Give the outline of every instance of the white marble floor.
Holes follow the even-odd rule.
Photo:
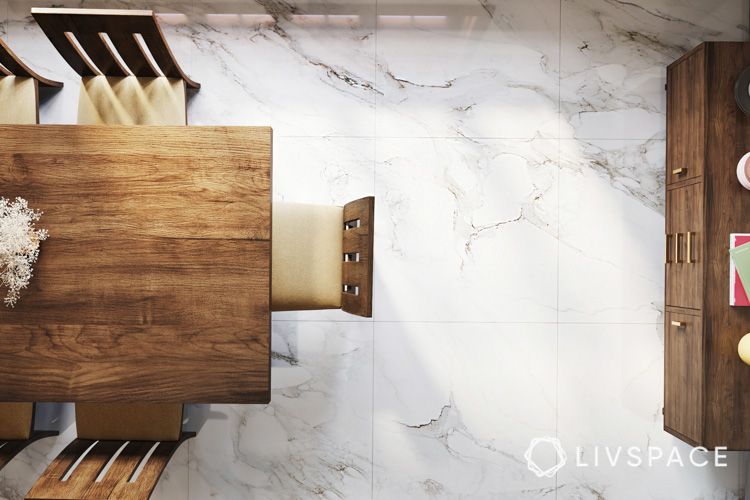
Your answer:
[[[154,496],[161,499],[379,498],[733,499],[742,497],[744,455],[729,454],[727,468],[601,466],[584,468],[567,465],[553,478],[537,478],[526,467],[524,452],[533,437],[558,436],[571,456],[576,446],[658,446],[685,452],[686,446],[662,431],[663,279],[662,263],[665,113],[664,66],[702,40],[747,40],[750,4],[743,0],[317,0],[74,1],[0,0],[0,34],[37,70],[65,81],[65,90],[45,98],[41,118],[44,123],[74,123],[79,82],[28,15],[31,6],[150,7],[162,13],[167,35],[186,71],[204,86],[189,102],[192,124],[273,125],[275,133],[274,197],[291,201],[341,203],[371,193],[377,197],[374,319],[364,320],[338,312],[285,313],[273,316],[273,400],[271,405],[192,407],[191,425],[202,427],[198,437],[180,450]],[[40,442],[0,474],[0,499],[20,499],[50,458],[74,435],[68,410],[55,424],[66,431],[60,439]]]

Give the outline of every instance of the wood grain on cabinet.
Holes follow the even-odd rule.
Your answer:
[[[667,124],[669,131],[667,138],[667,167],[666,178],[668,184],[689,179],[701,178],[704,170],[704,154],[706,130],[706,83],[704,78],[706,53],[704,44],[698,47],[668,67]]]
[[[703,356],[703,330],[700,316],[669,312],[665,312],[666,319],[664,339],[665,345],[665,403],[664,422],[667,427],[696,444],[702,442],[703,420],[703,377],[704,373]]]
[[[670,178],[669,164],[667,176],[666,232],[673,234],[694,229],[696,233],[697,271],[684,272],[685,264],[666,264],[665,365],[665,429],[690,443],[713,448],[724,445],[733,450],[750,450],[750,367],[742,362],[737,353],[738,340],[750,330],[750,307],[729,307],[729,234],[750,232],[750,193],[741,187],[736,178],[736,163],[750,148],[750,118],[740,111],[734,100],[734,84],[741,71],[750,64],[750,42],[706,42],[671,65],[667,72],[668,114],[668,164],[683,155],[690,171],[703,173],[693,180],[690,172],[679,179]],[[701,322],[703,343],[689,342],[672,329],[671,320],[686,321],[691,315]],[[674,104],[691,94],[685,87],[705,88],[705,105],[687,106]],[[702,357],[703,365],[700,376],[687,373],[685,359],[691,360],[693,370],[697,370]],[[681,70],[686,64],[703,69],[702,73]],[[703,134],[694,133],[694,126],[703,120]],[[697,145],[681,144],[689,140],[701,142]]]
[[[706,275],[709,286],[705,291],[705,307],[708,312],[704,321],[706,330],[708,363],[707,379],[714,386],[707,394],[707,414],[706,441],[715,447],[722,444],[739,449],[750,449],[750,367],[742,362],[737,353],[737,346],[741,337],[750,331],[750,307],[729,307],[727,294],[729,270],[729,259],[727,253],[729,234],[733,232],[750,233],[750,192],[742,188],[736,178],[735,166],[740,157],[750,149],[750,118],[738,109],[732,91],[737,78],[742,70],[750,64],[750,43],[737,43],[721,47],[713,44],[709,46],[710,52],[708,79],[712,84],[710,98],[711,121],[708,132],[713,139],[707,143],[707,157],[711,170],[706,179],[706,225],[708,237]]]
[[[698,182],[667,190],[666,203],[668,208],[666,221],[667,235],[665,242],[666,266],[666,305],[695,309],[702,309],[703,278],[702,255],[703,227],[703,187],[703,183]]]
[[[44,211],[39,226],[49,230],[49,239],[43,242],[34,277],[14,309],[0,308],[0,401],[152,402],[171,403],[195,402],[260,403],[269,401],[270,378],[271,133],[270,128],[230,127],[2,126],[0,130],[0,181],[6,196],[23,196],[33,208]]]

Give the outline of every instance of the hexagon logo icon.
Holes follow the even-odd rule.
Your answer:
[[[529,446],[524,455],[527,462],[528,469],[534,473],[538,477],[553,477],[559,469],[561,469],[567,462],[567,455],[563,448],[559,439],[554,437],[539,437],[531,440]],[[547,469],[543,469],[534,462],[533,456],[534,450],[538,445],[543,443],[548,443],[555,449],[556,455],[556,461],[555,465]]]

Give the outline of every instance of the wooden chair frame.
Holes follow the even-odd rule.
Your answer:
[[[148,10],[85,9],[54,8],[32,8],[31,13],[48,38],[68,64],[82,77],[102,75],[110,77],[134,76],[155,78],[160,76],[183,80],[188,88],[199,89],[200,84],[190,79],[178,64],[164,36],[154,12]]]
[[[27,77],[35,79],[41,87],[58,88],[63,86],[62,82],[52,80],[44,77],[35,72],[24,63],[10,48],[1,38],[0,41],[0,77],[5,76]]]
[[[26,500],[94,500],[115,499],[144,500],[150,497],[170,459],[183,442],[195,436],[195,433],[183,433],[178,441],[164,442],[148,441],[102,440],[76,439],[65,448],[48,467],[26,496]]]
[[[344,222],[342,276],[342,310],[355,315],[372,318],[373,255],[374,235],[374,197],[366,197],[349,203],[344,206]]]

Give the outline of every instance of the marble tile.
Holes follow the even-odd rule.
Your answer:
[[[742,453],[728,453],[726,468],[689,466],[689,454],[691,447],[663,431],[663,328],[657,325],[559,325],[558,389],[558,435],[569,457],[568,464],[558,472],[558,499],[627,500],[638,498],[672,498],[731,499],[740,498],[740,471]],[[648,466],[646,461],[639,467],[629,467],[624,459],[610,466],[605,449],[608,445],[613,457],[618,446],[646,449],[650,446],[660,448],[666,457],[676,449],[686,463],[684,468],[674,463],[668,467],[664,458]],[[583,462],[589,467],[575,467],[576,446],[583,449]],[[595,446],[600,448],[600,466],[594,466]],[[711,453],[703,457],[712,460]]]
[[[374,132],[375,102],[374,2],[220,2],[205,1],[197,3],[191,38],[193,45],[195,75],[205,87],[190,101],[190,113],[196,124],[273,125],[276,136],[300,135],[328,136],[372,136]]]
[[[190,441],[182,444],[174,454],[165,469],[150,499],[151,500],[186,500],[189,496],[189,453]]]
[[[325,137],[321,138],[311,138],[281,137],[274,140],[274,168],[273,175],[274,201],[297,203],[340,205],[359,198],[372,195],[374,188],[375,139]]]
[[[6,35],[7,14],[8,10],[8,4],[7,0],[0,0],[0,38],[7,42]]]
[[[382,0],[195,0],[59,0],[56,5],[78,7],[154,8],[182,67],[204,87],[188,101],[191,124],[273,125],[275,201],[339,204],[374,193],[377,197],[374,322],[333,310],[273,314],[272,402],[268,405],[191,405],[189,427],[201,432],[172,459],[153,497],[158,499],[427,498],[529,498],[590,499],[677,498],[738,499],[742,457],[731,455],[728,469],[648,467],[573,467],[575,446],[676,446],[684,455],[689,448],[662,430],[662,335],[659,325],[663,308],[664,66],[703,39],[745,39],[750,3],[746,0],[454,0],[450,2]],[[29,16],[31,5],[52,5],[40,0],[0,0],[0,32],[32,67],[67,84],[61,92],[42,95],[42,123],[75,123],[80,78],[69,68]],[[19,499],[75,432],[68,422],[60,438],[37,443],[0,473],[0,500]],[[524,455],[531,438],[557,435],[569,453],[569,463],[553,478],[537,478],[527,468]]]
[[[516,0],[436,2],[422,0],[405,3],[395,0],[380,0],[378,4],[377,56],[378,65],[377,136],[382,137],[476,137],[513,138],[558,137],[558,58],[559,2],[554,0]]]
[[[704,40],[724,40],[739,41],[747,39],[748,3],[741,0],[722,0],[709,2],[701,0],[633,0],[562,0],[562,31],[560,52],[561,86],[561,136],[589,139],[660,139],[665,137],[665,66]]]
[[[527,469],[524,453],[531,439],[538,436],[555,435],[555,415],[556,325],[503,324],[375,323],[374,497],[381,499],[457,498],[532,499],[554,494],[555,478],[537,478]]]
[[[75,438],[76,434],[71,405],[67,412],[68,417],[63,426],[44,426],[44,430],[60,430],[60,436],[39,440],[28,447],[18,455],[0,471],[0,500],[22,500],[41,474],[45,471],[50,462]]]
[[[321,138],[280,137],[274,139],[274,177],[273,182],[275,202],[307,203],[333,205],[343,205],[350,201],[374,194],[374,179],[375,139],[329,137]],[[368,319],[354,316],[339,310],[276,312],[273,316],[274,320],[322,320],[345,321],[368,321]]]
[[[590,141],[562,140],[560,181],[559,320],[563,322],[589,322],[656,323],[661,321],[664,291],[663,279],[664,211],[663,204],[664,178],[664,141],[657,140],[643,141]]]
[[[270,405],[212,405],[200,433],[190,446],[190,499],[303,498],[369,498],[371,481],[372,425],[372,323],[304,322],[275,322],[273,326],[272,401]]]
[[[376,320],[399,321],[555,321],[557,300],[557,140],[379,139],[377,145],[374,316]]]

